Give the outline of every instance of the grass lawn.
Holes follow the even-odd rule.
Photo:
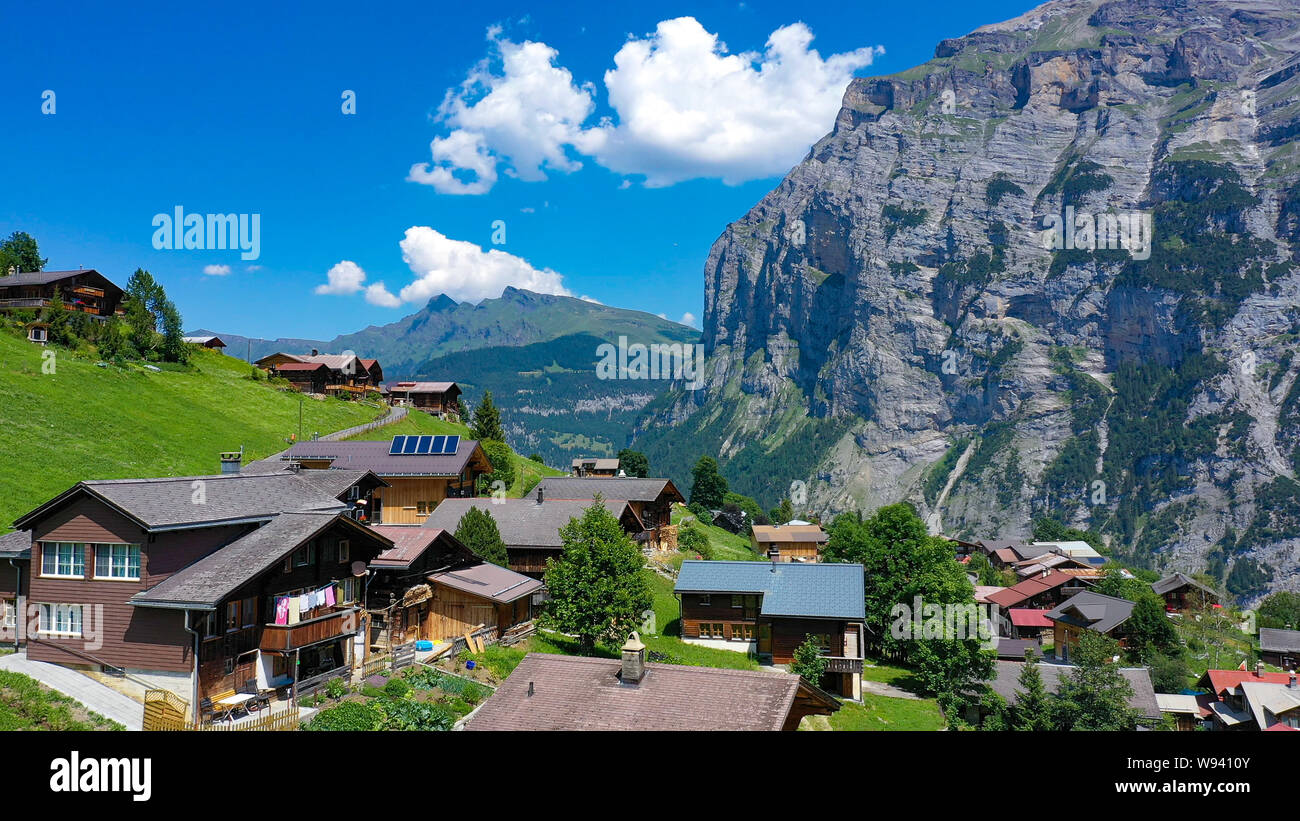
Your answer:
[[[252,369],[246,362],[207,350],[196,351],[188,369],[166,363],[158,373],[138,365],[97,367],[94,359],[80,358],[68,350],[34,345],[6,330],[0,332],[0,407],[12,409],[0,431],[0,509],[0,530],[6,529],[13,519],[60,493],[79,480],[214,474],[219,471],[218,453],[245,448],[245,460],[267,457],[288,447],[287,437],[298,432],[300,406],[304,438],[368,422],[384,412],[375,406],[335,399],[315,400],[247,378]],[[55,353],[55,373],[43,373],[43,352]]]
[[[841,709],[828,718],[831,729],[841,731],[936,731],[944,729],[945,724],[937,703],[931,700],[916,700],[886,697],[864,694],[863,703],[843,702]]]
[[[912,670],[882,661],[867,659],[864,664],[862,677],[864,681],[873,681],[888,684],[913,693],[922,694],[921,686]]]
[[[123,726],[85,708],[82,704],[47,687],[27,676],[9,671],[0,671],[0,731],[24,730],[75,731],[108,730],[125,730]]]
[[[750,540],[746,537],[731,533],[720,527],[700,523],[686,507],[679,504],[673,506],[672,515],[672,523],[680,526],[684,518],[690,521],[689,526],[699,529],[706,535],[712,549],[714,560],[762,561],[766,558],[757,555],[752,549]],[[670,560],[675,567],[680,568],[681,561],[695,556],[678,553]]]
[[[425,434],[440,435],[457,435],[467,438],[473,438],[468,425],[441,420],[423,411],[411,409],[406,418],[394,424],[371,430],[350,438],[356,440],[388,440],[397,435]],[[515,480],[507,491],[509,497],[520,498],[535,486],[541,478],[566,475],[563,471],[548,467],[511,451],[515,472]]]

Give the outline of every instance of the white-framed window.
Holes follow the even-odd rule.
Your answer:
[[[698,602],[701,607],[711,607],[711,594],[701,594],[699,597]]]
[[[39,604],[38,629],[40,633],[73,636],[82,636],[82,605],[74,604],[43,604]]]
[[[315,564],[315,544],[314,543],[301,547],[294,552],[292,558],[294,567],[310,566]]]
[[[140,580],[140,546],[135,544],[95,544],[95,579]]]
[[[350,540],[344,539],[338,541],[338,563],[347,563],[350,558]]]
[[[16,602],[12,600],[4,600],[0,605],[0,628],[7,630],[13,630],[16,626]]]
[[[42,554],[42,566],[41,575],[47,577],[76,578],[85,578],[85,545],[81,543],[61,542],[43,542],[41,550]]]

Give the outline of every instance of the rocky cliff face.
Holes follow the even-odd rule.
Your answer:
[[[1300,454],[1300,189],[1300,8],[1294,0],[1061,0],[937,46],[934,60],[898,75],[852,81],[833,131],[776,188],[714,243],[705,271],[706,389],[661,397],[637,437],[656,463],[680,476],[690,454],[718,453],[733,484],[771,504],[794,482],[806,483],[809,509],[828,513],[909,499],[946,533],[1009,538],[1027,535],[1033,517],[1046,515],[1101,532],[1116,552],[1152,566],[1218,573],[1245,600],[1271,588],[1300,588],[1300,487],[1294,483]]]

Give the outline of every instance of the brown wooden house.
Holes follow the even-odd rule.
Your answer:
[[[617,477],[621,461],[617,458],[579,457],[573,459],[571,465],[571,473],[572,477],[611,478]]]
[[[764,525],[752,525],[751,543],[755,552],[762,556],[774,556],[778,561],[789,562],[817,562],[829,536],[817,525]]]
[[[426,640],[437,642],[449,641],[484,627],[496,627],[498,637],[529,626],[533,618],[534,595],[542,588],[539,581],[483,561],[447,531],[428,527],[378,526],[372,529],[391,540],[395,546],[376,557],[370,565],[375,574],[366,603],[371,616],[370,639],[372,649],[382,650],[411,641]]]
[[[459,398],[462,392],[458,385],[454,382],[414,381],[400,381],[387,386],[389,402],[394,405],[403,405],[427,412],[441,418],[450,417],[459,418],[460,410]]]
[[[29,531],[18,530],[0,536],[0,645],[11,645],[15,650],[25,641],[26,602],[30,581],[31,535]]]
[[[860,699],[864,653],[865,627],[864,572],[861,564],[833,563],[794,563],[688,560],[683,563],[673,592],[681,599],[681,631],[685,641],[741,651],[752,651],[776,664],[792,664],[795,649],[811,636],[817,641],[828,664],[821,687],[849,698]]]
[[[396,436],[390,441],[305,441],[276,456],[246,465],[245,472],[280,471],[286,464],[297,463],[304,470],[369,470],[385,481],[373,495],[366,519],[373,524],[422,524],[443,499],[474,496],[480,476],[491,472],[491,465],[479,442],[455,436],[424,436]]]
[[[347,398],[358,397],[370,392],[379,392],[382,380],[382,369],[377,360],[359,357],[354,354],[320,354],[318,350],[313,349],[310,354],[292,354],[277,352],[257,360],[254,364],[271,375],[283,377],[291,382],[296,389],[306,392],[321,393]]]
[[[1220,595],[1213,589],[1180,572],[1176,572],[1152,584],[1153,591],[1164,599],[1167,611],[1176,612],[1186,612],[1190,610],[1205,608],[1220,602]]]
[[[93,268],[67,271],[46,271],[9,274],[0,270],[0,311],[25,310],[39,311],[49,306],[56,293],[60,295],[67,310],[82,312],[100,319],[105,319],[121,312],[124,291]]]
[[[590,501],[598,494],[608,500],[626,500],[644,527],[643,532],[637,536],[637,540],[656,549],[665,551],[677,549],[677,527],[671,523],[672,504],[685,504],[685,498],[668,478],[636,478],[623,476],[611,480],[604,478],[551,477],[542,479],[525,497],[530,499]]]
[[[114,675],[105,680],[139,698],[146,685],[173,692],[192,706],[216,694],[249,686],[262,691],[306,686],[332,675],[345,675],[362,660],[355,648],[363,627],[361,600],[366,564],[392,543],[354,520],[355,505],[384,483],[366,471],[285,473],[81,482],[16,521],[32,539],[29,604],[36,617],[36,631],[27,638],[28,658]]]
[[[539,579],[546,569],[547,558],[558,558],[564,548],[559,529],[575,518],[581,518],[591,501],[548,499],[502,499],[468,498],[448,499],[440,503],[425,523],[425,527],[455,532],[462,518],[474,506],[492,516],[507,550],[510,570]],[[628,501],[610,499],[603,502],[606,509],[620,521],[626,533],[633,536],[644,533],[644,526]]]
[[[1054,652],[1057,658],[1068,662],[1072,648],[1077,647],[1081,633],[1088,631],[1108,636],[1117,640],[1121,647],[1127,646],[1125,628],[1135,606],[1135,602],[1090,591],[1084,591],[1073,596],[1046,613],[1043,617],[1053,623],[1054,643]]]

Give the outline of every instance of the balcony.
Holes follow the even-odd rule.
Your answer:
[[[826,663],[825,672],[830,673],[838,673],[861,674],[863,669],[864,660],[860,658],[850,658],[844,657],[824,656]]]
[[[359,625],[356,607],[345,607],[292,625],[264,624],[260,645],[261,651],[286,652],[354,633]]]

